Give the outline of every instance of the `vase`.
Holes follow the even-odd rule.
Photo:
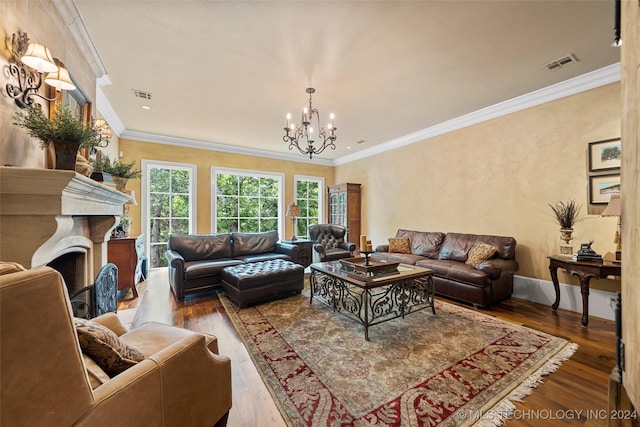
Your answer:
[[[573,247],[569,243],[572,239],[572,234],[574,230],[571,228],[567,229],[564,228],[560,229],[561,235],[561,240],[565,243],[560,245],[560,255],[571,255],[573,252]]]
[[[77,154],[80,146],[80,142],[74,142],[52,139],[47,146],[47,150],[50,169],[65,170],[71,170],[75,171]]]
[[[564,229],[560,229],[561,235],[561,240],[563,240],[567,245],[571,239],[572,241],[572,234],[574,230],[571,228],[566,229],[562,228]]]
[[[126,185],[128,181],[128,178],[124,178],[115,176],[111,176],[115,184],[117,190],[121,192],[125,192]]]

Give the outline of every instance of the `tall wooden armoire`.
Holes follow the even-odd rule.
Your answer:
[[[345,241],[359,245],[359,240],[361,229],[361,184],[351,183],[344,183],[328,187],[328,222],[332,224],[338,224],[346,227],[346,232]]]

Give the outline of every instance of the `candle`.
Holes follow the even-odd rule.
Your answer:
[[[373,252],[372,244],[371,243],[367,243],[366,246],[366,251],[369,252]]]
[[[366,241],[367,243],[366,235],[361,235],[360,238],[360,250],[365,250],[366,248]]]

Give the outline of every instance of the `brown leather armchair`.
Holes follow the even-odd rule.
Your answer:
[[[111,378],[89,357],[82,352],[74,324],[70,302],[62,276],[48,266],[27,270],[0,263],[0,378],[0,425],[5,426],[135,426],[202,426],[225,425],[232,404],[230,359],[217,355],[217,339],[213,337],[154,322],[146,323],[130,331],[123,327],[115,313],[107,313],[92,320],[114,331],[123,342],[137,349],[145,356],[143,360]]]
[[[314,250],[313,256],[314,262],[318,262],[331,261],[340,259],[353,257],[353,253],[356,249],[355,243],[345,242],[344,240],[346,232],[346,228],[342,226],[333,224],[315,224],[308,226],[308,235],[310,240],[314,242],[313,248]]]

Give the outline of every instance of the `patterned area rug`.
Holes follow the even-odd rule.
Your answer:
[[[221,300],[288,425],[301,426],[425,426],[498,425],[515,408],[511,401],[520,400],[531,392],[546,374],[552,372],[575,352],[578,346],[562,339],[448,303],[436,299],[436,316],[425,310],[369,328],[370,341],[365,341],[362,326],[317,301],[309,304],[308,287],[303,294],[242,310],[219,292]]]

